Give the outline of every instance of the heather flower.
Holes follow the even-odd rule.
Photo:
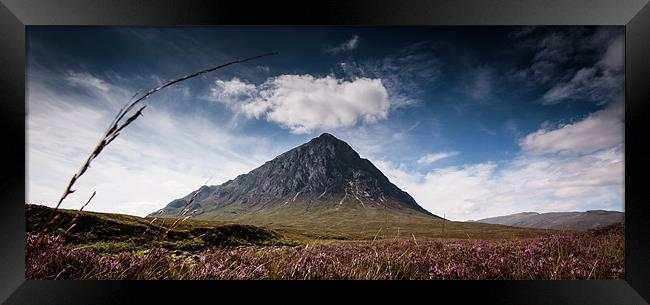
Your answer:
[[[213,248],[194,253],[188,252],[173,253],[162,248],[153,248],[144,256],[128,252],[111,255],[101,255],[88,250],[67,246],[63,238],[49,235],[41,247],[34,247],[34,236],[27,235],[27,276],[31,279],[60,279],[64,278],[77,279],[589,279],[620,279],[624,277],[623,235],[593,235],[575,233],[540,238],[513,240],[395,240],[385,240],[320,243],[298,246],[246,246],[226,248]]]

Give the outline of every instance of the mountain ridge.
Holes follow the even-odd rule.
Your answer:
[[[583,212],[574,211],[572,212],[550,212],[546,213],[530,212],[526,212],[487,218],[474,221],[477,222],[491,224],[496,224],[526,228],[585,230],[597,228],[617,223],[624,223],[625,218],[623,212],[603,210],[590,210]]]

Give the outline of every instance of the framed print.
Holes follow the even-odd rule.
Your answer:
[[[2,1],[2,36],[4,156],[2,222],[3,257],[0,296],[8,304],[56,304],[184,302],[225,295],[248,301],[361,300],[446,298],[461,302],[499,304],[646,304],[649,297],[646,187],[645,133],[650,17],[647,1],[545,2],[532,1],[344,2],[300,3],[201,2]]]

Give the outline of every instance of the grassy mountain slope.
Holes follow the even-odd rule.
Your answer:
[[[212,246],[288,244],[311,242],[342,240],[417,240],[441,238],[456,239],[515,239],[545,236],[559,232],[552,230],[518,228],[499,225],[440,220],[418,214],[408,216],[392,211],[388,212],[375,209],[353,208],[342,209],[302,215],[298,212],[278,215],[271,212],[253,217],[225,218],[220,221],[190,218],[177,225],[162,242],[169,249],[192,249]],[[160,237],[177,218],[171,217],[141,217],[119,214],[91,212],[83,211],[76,221],[77,225],[68,233],[67,240],[74,244],[84,245],[97,248],[116,248],[110,251],[146,249],[152,244],[159,241]],[[35,205],[26,205],[27,233],[37,233],[52,208]],[[59,210],[62,216],[56,224],[56,232],[62,234],[71,219],[79,212],[72,210]],[[335,218],[327,217],[328,213],[341,213]]]

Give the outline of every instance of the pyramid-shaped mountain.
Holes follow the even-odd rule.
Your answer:
[[[234,179],[217,186],[204,186],[182,198],[173,201],[164,208],[148,216],[176,216],[180,214],[191,197],[197,192],[194,200],[187,208],[195,218],[217,220],[252,219],[271,216],[275,219],[285,217],[300,217],[311,214],[326,214],[332,217],[350,210],[361,211],[371,211],[376,215],[378,211],[389,212],[393,214],[408,214],[436,218],[440,218],[430,213],[417,204],[411,196],[397,187],[368,160],[364,159],[345,142],[328,133],[324,134],[282,154],[246,174],[240,175]]]

